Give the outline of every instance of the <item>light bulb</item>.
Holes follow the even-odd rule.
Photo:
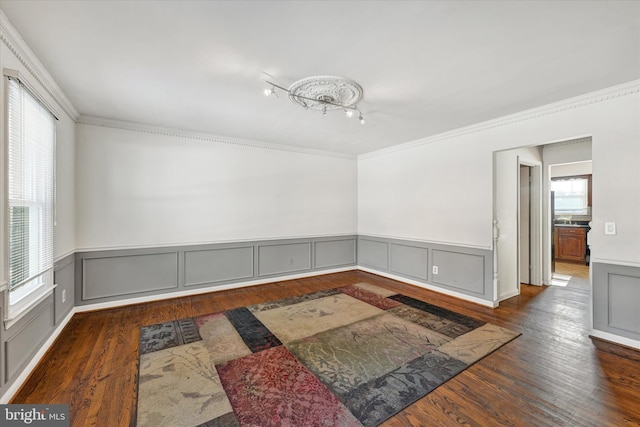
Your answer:
[[[360,114],[359,119],[361,125],[364,125],[366,123],[364,117],[363,118],[362,114]]]
[[[353,115],[353,110],[347,109],[345,109],[345,113],[346,117],[351,118]]]

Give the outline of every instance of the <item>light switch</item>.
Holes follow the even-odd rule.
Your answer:
[[[606,222],[604,223],[605,229],[605,235],[616,235],[616,223],[614,222]]]

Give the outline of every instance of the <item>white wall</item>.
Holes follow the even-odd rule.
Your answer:
[[[549,174],[551,178],[558,177],[562,177],[580,175],[585,175],[592,174],[592,161],[583,161],[581,162],[572,163],[557,165],[551,165]]]
[[[517,115],[466,129],[360,157],[358,168],[358,233],[448,243],[487,248],[492,248],[492,205],[493,201],[492,152],[511,148],[542,145],[591,135],[593,139],[593,173],[596,177],[593,188],[594,206],[593,219],[594,231],[590,241],[593,245],[592,258],[640,265],[640,120],[640,81]],[[616,221],[619,230],[617,236],[604,236],[604,221]]]
[[[54,260],[74,252],[76,247],[75,232],[76,225],[75,196],[75,122],[71,120],[66,115],[57,123],[56,142],[56,221],[54,239]]]
[[[360,234],[470,246],[488,249],[492,247],[492,152],[479,144],[470,144],[464,138],[440,141],[382,155],[361,156],[358,165],[358,228]]]
[[[200,243],[277,238],[356,234],[357,164],[355,159],[333,157],[211,141],[191,137],[85,124],[77,124],[77,245],[80,250]]]

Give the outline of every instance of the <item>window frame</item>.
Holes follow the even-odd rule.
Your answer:
[[[575,175],[556,177],[551,178],[551,182],[558,181],[567,181],[574,180],[583,179],[587,180],[587,207],[589,211],[592,206],[592,174],[585,174],[581,175]],[[575,214],[575,216],[581,216],[583,215]],[[556,212],[553,212],[554,217],[555,216]]]
[[[19,320],[34,307],[52,294],[55,287],[54,280],[54,261],[53,257],[54,245],[56,192],[56,125],[59,115],[53,107],[39,93],[30,82],[17,71],[3,68],[4,114],[1,118],[4,131],[1,136],[4,140],[3,147],[4,171],[1,184],[5,192],[2,202],[2,225],[3,229],[1,234],[4,256],[1,264],[4,266],[0,291],[4,291],[4,316],[5,328],[9,328]],[[51,256],[51,265],[14,287],[10,284],[9,270],[11,253],[10,248],[11,236],[9,210],[12,205],[9,194],[10,176],[9,138],[11,129],[9,125],[10,91],[11,80],[15,80],[19,85],[22,91],[26,92],[52,116],[53,124],[53,134],[51,150],[51,186],[52,192],[43,203],[35,201],[32,203],[27,201],[25,205],[34,204],[40,208],[50,205],[51,209],[50,215],[46,214],[44,219],[51,226],[51,247],[47,245]],[[43,239],[43,235],[39,233],[35,238],[40,244]]]

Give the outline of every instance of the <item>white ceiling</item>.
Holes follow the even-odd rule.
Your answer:
[[[82,115],[344,153],[359,154],[418,139],[640,78],[640,2],[604,1],[468,1],[319,1],[227,1],[26,1],[0,0],[0,7]],[[365,89],[360,107],[368,120],[364,126],[336,111],[324,117],[318,111],[305,111],[285,98],[264,97],[265,78],[286,87],[297,80],[314,75],[339,75],[355,80]]]

